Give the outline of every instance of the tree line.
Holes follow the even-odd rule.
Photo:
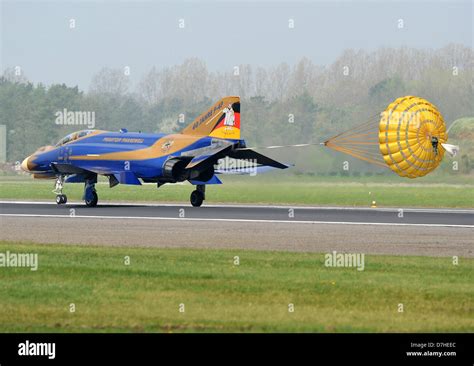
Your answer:
[[[154,67],[144,74],[137,83],[132,84],[127,72],[122,69],[103,68],[93,76],[88,91],[80,90],[77,86],[34,84],[11,68],[7,69],[0,78],[0,124],[7,125],[7,158],[11,163],[31,154],[38,146],[54,144],[67,133],[88,127],[55,123],[57,112],[65,110],[72,111],[95,112],[95,128],[107,130],[126,128],[130,131],[157,132],[177,132],[224,95],[241,95],[242,133],[250,146],[319,142],[332,135],[354,127],[377,115],[393,100],[402,95],[418,95],[431,101],[441,110],[448,124],[458,118],[474,116],[473,49],[461,45],[451,44],[441,49],[381,48],[371,52],[360,50],[345,50],[332,65],[322,66],[306,58],[291,66],[285,63],[269,67],[238,65],[227,71],[209,71],[204,61],[194,58],[187,59],[180,65],[160,68]],[[305,151],[279,152],[281,159],[297,159],[302,170],[315,168],[330,170],[343,158],[336,154],[323,152],[314,163],[314,150]]]

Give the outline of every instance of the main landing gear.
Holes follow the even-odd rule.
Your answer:
[[[96,182],[97,184],[97,176],[96,175],[86,178],[85,181],[83,199],[87,207],[93,207],[97,206],[98,200],[98,196],[95,187]],[[55,187],[53,191],[56,195],[56,204],[67,204],[67,196],[62,192],[64,187],[65,179],[65,175],[59,175],[56,180]]]
[[[56,194],[56,203],[59,204],[63,204],[67,203],[67,196],[64,194],[62,192],[64,185],[65,176],[61,175],[59,175],[56,180],[55,187],[54,191],[52,192]]]
[[[98,196],[95,187],[96,182],[97,184],[97,176],[85,180],[84,194],[83,197],[87,207],[93,207],[97,206],[98,200]]]
[[[191,193],[190,197],[190,201],[193,207],[200,207],[205,199],[205,185],[197,185],[195,190]]]

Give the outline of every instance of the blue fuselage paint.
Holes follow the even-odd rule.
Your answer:
[[[124,133],[118,132],[105,132],[67,143],[45,152],[33,154],[30,158],[30,163],[35,166],[32,170],[38,174],[50,174],[54,173],[51,167],[51,163],[64,163],[100,174],[112,174],[125,170],[133,172],[139,178],[160,178],[163,174],[163,165],[170,157],[181,157],[184,153],[211,145],[211,141],[219,139],[206,136],[195,139],[190,144],[171,154],[165,154],[161,152],[155,156],[142,159],[117,160],[101,159],[102,154],[130,152],[145,149],[151,147],[159,140],[168,136],[172,139],[176,135],[129,132]],[[245,144],[244,140],[225,140],[231,142]],[[121,142],[112,142],[117,138]],[[131,140],[133,143],[123,142],[123,140],[127,141]],[[87,155],[87,159],[80,159]],[[97,154],[97,159],[93,158]]]

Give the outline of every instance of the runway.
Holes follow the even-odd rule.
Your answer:
[[[220,248],[308,251],[326,252],[334,250],[381,254],[400,254],[446,256],[456,255],[473,257],[474,210],[375,208],[309,207],[238,205],[206,205],[196,209],[186,204],[138,204],[104,203],[95,208],[87,208],[80,202],[74,202],[64,205],[42,202],[0,201],[1,239],[45,243],[57,243],[136,246]]]

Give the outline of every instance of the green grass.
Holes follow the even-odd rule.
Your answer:
[[[361,206],[369,206],[372,200],[376,200],[378,207],[398,206],[406,207],[474,207],[474,186],[471,179],[460,179],[458,184],[436,183],[423,183],[399,179],[391,180],[384,177],[363,177],[359,178],[347,177],[326,177],[322,178],[303,176],[290,176],[273,174],[256,177],[223,177],[224,185],[207,186],[207,203],[223,202],[281,204]],[[140,201],[163,202],[187,202],[193,188],[190,184],[172,185],[164,185],[158,190],[154,184],[139,186],[120,185],[111,189],[106,182],[97,185],[100,201]],[[54,182],[39,180],[13,178],[0,180],[0,199],[41,199],[54,200],[54,196],[51,192]],[[69,200],[80,200],[82,196],[83,184],[67,184],[65,190]]]
[[[196,331],[217,332],[307,332],[474,332],[474,312],[472,301],[474,294],[474,260],[462,258],[456,267],[450,258],[365,256],[365,270],[360,272],[353,268],[328,268],[324,266],[324,255],[311,253],[267,252],[240,250],[203,250],[87,247],[6,242],[0,242],[0,251],[39,253],[39,269],[35,272],[25,268],[0,268],[0,332],[192,332]],[[237,254],[240,258],[240,266],[235,266],[232,260]],[[124,256],[131,256],[130,266],[124,265]],[[404,303],[404,313],[397,312],[398,303]],[[294,303],[295,313],[288,312],[288,303]],[[68,312],[71,302],[77,307],[74,313]],[[178,312],[181,302],[185,305],[185,313]]]

